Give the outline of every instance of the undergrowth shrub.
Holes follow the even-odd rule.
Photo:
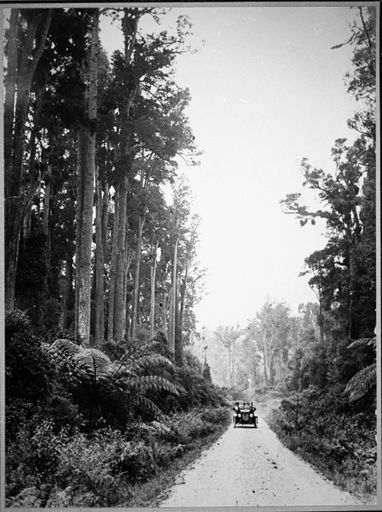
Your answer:
[[[40,487],[42,483],[50,483],[56,471],[59,459],[59,452],[54,433],[53,432],[53,424],[45,419],[40,418],[40,422],[36,424],[33,431],[31,432],[30,424],[26,423],[20,427],[14,439],[10,440],[6,445],[7,467],[7,495],[15,495],[20,492],[23,488],[30,487]]]
[[[152,447],[142,441],[134,442],[130,441],[125,444],[120,459],[119,468],[126,474],[131,482],[144,481],[148,480],[156,471],[156,463]]]
[[[121,498],[121,484],[119,470],[120,459],[123,453],[124,441],[122,434],[118,431],[108,429],[104,429],[89,437],[78,431],[67,441],[66,432],[62,432],[59,437],[63,442],[61,446],[60,459],[56,475],[56,480],[61,490],[71,486],[75,495],[83,495],[91,491],[91,495],[84,498],[88,506],[103,506],[108,504],[113,505]],[[80,504],[73,502],[75,506]]]
[[[9,446],[10,462],[8,466],[7,493],[7,506],[14,506],[91,507],[113,506],[128,499],[131,487],[135,484],[145,482],[153,477],[162,469],[168,468],[172,461],[194,447],[198,440],[223,431],[230,421],[230,412],[226,407],[217,409],[209,408],[174,414],[165,418],[161,421],[154,421],[148,424],[141,422],[132,423],[125,432],[109,428],[99,429],[90,435],[80,431],[78,427],[67,426],[56,434],[53,422],[42,419],[31,432],[29,424],[20,429],[16,438]]]
[[[336,386],[325,392],[317,388],[312,387],[281,402],[280,408],[271,412],[267,419],[270,426],[288,448],[298,453],[344,489],[364,495],[376,493],[376,430],[375,419],[362,412],[355,413],[341,397],[340,387]]]
[[[50,359],[43,347],[40,339],[32,334],[31,329],[31,323],[26,315],[22,311],[16,310],[6,316],[5,323],[5,386],[7,402],[16,398],[20,398],[25,401],[34,402],[42,401],[49,394],[54,373],[54,368]]]

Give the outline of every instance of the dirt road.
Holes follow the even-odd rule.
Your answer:
[[[188,468],[178,477],[177,484],[172,488],[168,497],[160,506],[165,507],[258,506],[311,506],[356,505],[360,503],[349,494],[341,491],[315,472],[311,466],[300,459],[289,450],[284,447],[260,415],[258,429],[246,426],[234,429],[232,425],[228,429],[211,448],[205,451],[192,467]]]

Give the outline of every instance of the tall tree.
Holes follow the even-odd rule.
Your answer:
[[[4,130],[5,135],[4,154],[5,178],[5,309],[7,313],[14,309],[16,276],[20,236],[25,212],[34,194],[37,183],[35,177],[31,177],[30,187],[26,184],[25,179],[24,153],[26,142],[26,131],[27,119],[31,98],[31,89],[37,66],[43,53],[53,13],[53,9],[12,9],[9,28],[7,34],[6,56],[7,60],[7,71],[5,79]]]
[[[98,63],[99,39],[99,9],[94,9],[92,19],[91,37],[89,53],[86,99],[86,122],[79,128],[78,143],[78,180],[76,225],[76,301],[75,314],[76,336],[86,344],[90,343],[91,281],[91,260],[92,248],[94,191],[96,151],[95,151],[97,116]]]

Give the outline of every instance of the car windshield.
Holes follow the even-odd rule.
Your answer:
[[[237,406],[241,409],[249,409],[251,408],[251,404],[248,402],[240,401],[236,401],[234,402],[233,403],[233,407],[237,407]]]

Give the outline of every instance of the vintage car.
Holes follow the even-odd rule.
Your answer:
[[[233,408],[234,413],[233,416],[233,423],[235,429],[239,425],[252,425],[257,429],[258,421],[258,416],[255,415],[256,408],[254,407],[252,403],[240,401],[236,401]]]

